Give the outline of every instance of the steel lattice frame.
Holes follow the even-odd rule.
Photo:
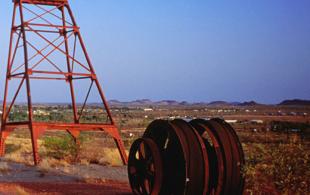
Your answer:
[[[47,130],[65,130],[77,141],[80,131],[90,131],[95,130],[104,131],[111,135],[115,141],[121,156],[123,163],[127,165],[127,158],[123,144],[118,130],[116,127],[106,100],[85,47],[85,46],[71,9],[67,0],[13,0],[14,6],[7,69],[6,79],[3,103],[3,109],[1,130],[0,151],[0,155],[3,156],[5,152],[5,141],[10,132],[17,128],[24,127],[29,129],[31,133],[34,163],[37,164],[39,160],[37,139]],[[38,122],[34,121],[30,81],[34,79],[45,80],[58,80],[68,82],[70,86],[74,123],[54,123]],[[90,92],[94,86],[97,90],[101,99],[108,118],[108,122],[98,124],[80,123],[80,119],[85,108]],[[9,122],[8,117],[19,93],[21,93],[21,88],[25,85],[26,88],[28,112],[27,121],[15,122]],[[91,83],[84,102],[80,111],[78,111],[73,80],[88,79]],[[51,54],[56,51],[62,54],[66,61],[66,70],[61,69],[58,64],[51,59]],[[20,83],[11,101],[8,99],[9,82],[14,79],[19,79]],[[38,38],[38,42],[47,44],[39,49],[30,41],[26,38],[28,33],[34,33]],[[15,68],[14,62],[19,48],[23,48],[23,63]],[[85,58],[85,63],[78,60],[76,56],[76,49],[79,45]],[[38,69],[43,62],[48,62],[56,71],[42,70]],[[60,35],[55,40],[49,40],[46,35],[56,34]],[[32,14],[32,18],[25,20],[24,11]],[[74,45],[71,49],[68,40],[73,37],[74,39]],[[40,60],[36,63],[31,65],[32,59],[40,57]],[[34,50],[35,54],[30,56],[28,50],[30,49]],[[54,11],[60,11],[61,16],[54,14]],[[76,65],[84,71],[79,71],[75,70]],[[53,48],[47,54],[46,52],[48,48]],[[21,24],[15,24],[18,18]],[[62,25],[56,24],[56,19]],[[14,45],[14,38],[18,38]],[[29,8],[33,6],[36,10]],[[35,23],[38,19],[41,22]]]

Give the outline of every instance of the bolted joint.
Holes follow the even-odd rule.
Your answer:
[[[91,77],[92,81],[96,80],[97,79],[96,74],[91,74]]]
[[[77,26],[73,26],[73,31],[76,36],[79,32],[79,27]]]
[[[11,80],[12,78],[11,74],[9,73],[8,72],[6,76],[8,80]]]
[[[61,36],[65,36],[67,33],[66,29],[64,27],[63,29],[59,29],[59,33]]]
[[[70,74],[66,74],[66,82],[72,81],[73,80],[73,76]]]
[[[27,72],[28,75],[32,75],[33,74],[33,70],[32,69],[28,69]]]
[[[16,32],[18,28],[17,26],[13,26],[12,28],[12,32]]]
[[[28,27],[29,26],[29,22],[23,22],[21,26],[22,27]]]

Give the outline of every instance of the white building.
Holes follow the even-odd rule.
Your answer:
[[[237,123],[239,121],[237,120],[225,120],[225,122],[230,123]]]

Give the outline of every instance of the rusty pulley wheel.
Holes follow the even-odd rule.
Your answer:
[[[216,195],[227,194],[242,194],[244,182],[242,171],[244,164],[244,156],[241,144],[234,129],[224,121],[220,119],[213,119],[209,120],[197,119],[193,120],[189,123],[181,119],[177,119],[172,121],[162,120],[155,120],[149,125],[144,133],[143,138],[135,141],[131,148],[129,158],[128,173],[131,187],[135,194],[158,194],[163,195],[186,194],[212,194]]]
[[[165,120],[155,120],[148,126],[143,136],[145,138],[149,138],[153,140],[157,145],[161,154],[162,159],[163,163],[163,180],[160,194],[184,194],[187,186],[188,180],[188,174],[187,161],[189,154],[189,147],[188,149],[186,138],[182,132],[174,125],[170,122]]]
[[[206,148],[204,143],[202,139],[196,130],[190,125],[185,120],[177,119],[170,122],[179,130],[179,131],[183,133],[186,139],[186,146],[189,152],[187,158],[188,180],[187,186],[185,194],[208,194],[209,170],[209,161]]]
[[[213,133],[217,138],[219,142],[220,146],[223,150],[222,154],[224,154],[223,158],[224,160],[224,175],[225,175],[223,184],[224,184],[222,189],[223,194],[230,194],[232,193],[233,177],[233,171],[234,173],[233,164],[233,154],[232,145],[229,133],[222,126],[215,121],[211,120],[205,120],[205,125],[209,128],[210,128]]]
[[[234,168],[233,175],[233,183],[232,190],[233,194],[241,195],[243,192],[245,179],[243,174],[243,170],[245,165],[245,161],[244,154],[241,143],[236,132],[231,125],[221,119],[218,118],[214,119],[210,119],[217,122],[224,128],[225,128],[228,133],[231,140],[233,155],[233,170]]]
[[[128,162],[128,174],[131,188],[134,194],[141,195],[155,195],[159,194],[161,187],[163,176],[162,162],[159,150],[155,142],[150,139],[146,138],[140,138],[135,141],[132,145],[130,150]]]
[[[208,189],[209,193],[210,194],[214,194],[218,195],[223,193],[223,190],[225,178],[225,160],[224,149],[221,144],[219,140],[217,135],[206,125],[207,121],[202,119],[195,119],[190,122],[190,123],[200,135],[204,142],[207,150],[209,161],[209,174],[210,176]]]

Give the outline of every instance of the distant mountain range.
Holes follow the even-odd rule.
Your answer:
[[[292,100],[285,100],[279,104],[277,105],[290,106],[297,105],[306,106],[310,106],[310,100],[302,100],[298,99],[294,99]]]
[[[261,104],[254,101],[238,102],[237,102],[215,101],[207,103],[205,102],[191,103],[184,101],[179,102],[179,101],[172,100],[152,101],[148,99],[143,99],[139,100],[136,100],[127,102],[123,102],[116,100],[110,100],[109,103],[112,106],[208,106],[215,107],[236,106],[263,106],[266,104]],[[292,100],[286,100],[276,105],[283,106],[293,106],[291,105],[298,106],[310,106],[310,100],[303,100],[296,99]]]
[[[216,101],[208,102],[200,102],[192,103],[184,101],[166,100],[158,101],[154,101],[147,99],[139,99],[141,100],[136,100],[132,101],[124,102],[117,100],[112,100],[108,101],[109,105],[118,107],[123,106],[133,107],[150,106],[195,106],[199,107],[200,106],[219,107],[240,106],[267,106],[267,104],[261,104],[254,101],[236,102]],[[287,106],[310,106],[310,100],[293,99],[291,100],[285,100],[278,104],[270,104],[268,105]],[[71,103],[53,103],[43,102],[41,103],[34,103],[34,105],[49,105],[47,106],[60,105],[65,106]],[[88,105],[97,106],[102,104],[94,102],[92,103],[88,103]],[[16,105],[26,105],[26,102],[17,102]],[[77,103],[78,105],[82,105],[81,103]],[[0,106],[2,103],[2,101],[0,101]]]

